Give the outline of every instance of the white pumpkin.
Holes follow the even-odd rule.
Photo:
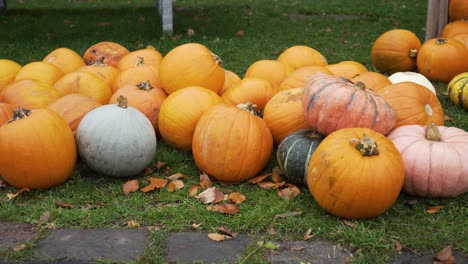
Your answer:
[[[83,161],[91,170],[107,176],[116,177],[128,177],[133,176],[144,170],[154,158],[156,147],[156,137],[153,126],[147,117],[139,111],[131,106],[127,106],[127,101],[124,97],[120,97],[117,104],[110,104],[101,106],[92,110],[85,115],[79,125],[76,131],[76,140],[79,153]]]
[[[435,88],[429,80],[423,75],[419,73],[407,71],[408,72],[398,72],[394,73],[387,78],[393,83],[398,83],[408,81],[416,83],[421,85],[425,87],[431,91],[436,95],[436,90]]]

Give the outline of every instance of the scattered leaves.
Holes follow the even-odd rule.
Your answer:
[[[57,206],[61,208],[64,208],[71,209],[75,208],[75,205],[67,203],[60,201],[59,201],[55,203],[56,205]]]
[[[239,30],[234,34],[238,37],[242,37],[245,33],[246,32],[242,29]]]
[[[200,188],[200,186],[198,185],[193,185],[189,187],[188,196],[191,197],[196,197],[198,193],[198,191]]]
[[[263,175],[257,176],[249,180],[247,181],[252,184],[256,184],[263,181],[263,180],[271,175],[272,175],[272,173],[268,173]]]
[[[145,177],[146,176],[152,174],[154,172],[153,168],[147,167],[144,172]]]
[[[212,203],[216,198],[216,187],[210,187],[199,194],[195,196],[201,203],[206,204]]]
[[[129,220],[128,222],[127,220],[126,226],[130,228],[138,228],[140,227],[140,223],[134,220]]]
[[[228,200],[233,203],[235,204],[239,204],[246,200],[246,198],[242,193],[238,192],[233,192],[228,195]]]
[[[202,189],[206,189],[212,186],[212,183],[209,177],[206,173],[202,172],[204,173],[201,173],[199,179],[200,177],[200,186]]]
[[[30,189],[26,187],[24,188],[23,188],[14,193],[7,193],[6,195],[9,200],[12,200],[16,198],[16,197],[24,192],[29,192],[30,190]]]
[[[275,235],[276,233],[275,229],[273,227],[269,227],[268,232],[269,235]]]
[[[355,227],[355,223],[347,220],[344,220],[340,222],[347,226],[351,227]]]
[[[38,226],[43,225],[50,222],[51,218],[51,214],[50,211],[47,210],[43,212],[40,217],[37,223]]]
[[[112,24],[109,22],[100,22],[97,24],[101,27],[104,27],[109,26]]]
[[[280,182],[276,182],[265,181],[257,183],[258,186],[263,189],[277,189],[285,184],[285,182],[284,181]]]
[[[18,252],[26,248],[26,244],[19,244],[13,247],[13,251]]]
[[[236,214],[239,212],[240,208],[236,205],[231,204],[227,203],[223,203],[225,204],[217,204],[213,205],[212,210],[218,212],[226,214]]]
[[[288,187],[284,188],[278,190],[278,195],[282,198],[286,200],[291,200],[293,199],[300,194],[300,190],[297,186],[293,185],[289,185]]]
[[[217,227],[217,230],[221,233],[225,235],[227,235],[233,238],[236,238],[238,234],[234,232],[233,232],[227,228],[223,226],[219,227]]]
[[[282,182],[283,180],[282,178],[277,171],[273,170],[272,173],[271,177],[273,182],[278,183],[278,182]]]
[[[296,245],[297,246],[292,246],[290,250],[293,251],[302,251],[305,247],[304,246]]]
[[[266,242],[268,243],[264,243],[263,246],[264,247],[271,250],[275,250],[279,248],[279,245],[275,244],[271,242]]]
[[[168,185],[168,191],[171,192],[172,192],[176,190],[180,189],[184,187],[184,185],[183,181],[179,180],[175,180],[171,181]]]
[[[401,252],[403,248],[402,244],[399,242],[401,241],[395,240],[395,249],[397,252]]]
[[[225,197],[223,192],[217,188],[215,190],[215,201],[214,199],[213,203],[218,203],[224,200]]]
[[[312,233],[311,235],[312,230],[309,228],[306,232],[303,238],[303,240],[307,240],[313,237]]]
[[[303,213],[300,211],[291,211],[289,212],[288,212],[276,215],[275,218],[284,218],[288,217],[301,215]]]
[[[176,173],[171,175],[167,177],[169,180],[173,181],[185,178],[186,178],[188,177],[184,174],[179,172]]]
[[[125,195],[128,195],[129,193],[137,191],[139,188],[139,184],[138,180],[134,179],[132,180],[130,180],[124,183],[123,187],[123,191]]]
[[[162,188],[166,186],[168,182],[166,179],[158,178],[151,177],[149,180],[150,180],[150,183],[148,185],[141,189],[141,191],[147,193],[145,192],[153,191],[151,190]]]
[[[188,37],[195,35],[195,30],[191,28],[188,28],[187,31],[187,36],[190,36]]]
[[[208,236],[210,239],[218,242],[223,241],[226,239],[226,236],[218,233],[209,233]]]
[[[452,254],[452,247],[449,245],[442,249],[443,250],[438,251],[434,257],[434,263],[441,264],[454,264],[455,262],[455,258]]]
[[[164,166],[166,165],[166,162],[158,161],[157,161],[154,167],[158,170],[159,170]]]
[[[433,206],[427,209],[426,212],[431,214],[436,213],[441,209],[445,207],[446,206],[440,205],[438,206]]]

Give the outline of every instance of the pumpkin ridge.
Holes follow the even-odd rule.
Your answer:
[[[308,106],[307,105],[306,117],[308,117],[308,114],[309,112],[314,106],[316,99],[318,100],[320,98],[320,94],[327,88],[330,87],[328,86],[337,83],[335,82],[329,83],[325,81],[321,81],[324,83],[326,83],[326,85],[322,87],[310,98]]]
[[[349,100],[345,107],[344,111],[343,109],[343,114],[341,116],[340,120],[336,123],[337,125],[337,127],[341,127],[341,123],[345,118],[346,115],[345,114],[348,110],[352,103],[356,95],[359,91],[359,89],[355,89],[351,95]]]
[[[366,95],[370,100],[371,105],[373,105],[374,109],[374,115],[372,123],[370,128],[374,129],[377,121],[378,116],[379,118],[379,113],[377,104],[373,96],[372,95],[371,97],[369,93],[366,93]]]

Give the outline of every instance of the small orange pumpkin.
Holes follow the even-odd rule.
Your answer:
[[[232,105],[236,105],[249,102],[255,104],[258,109],[262,110],[273,95],[274,93],[272,86],[270,82],[266,80],[258,78],[249,77],[243,79],[236,85],[225,91],[221,96],[224,102]]]
[[[468,33],[468,21],[466,20],[457,20],[446,24],[441,33],[440,37],[443,38],[451,38],[457,34]]]
[[[119,73],[119,70],[113,66],[107,65],[98,60],[94,64],[90,65],[86,65],[77,69],[77,71],[81,71],[88,72],[92,73],[106,81],[110,88],[113,84],[115,79]]]
[[[259,60],[250,65],[245,73],[244,78],[258,78],[266,80],[271,83],[273,89],[276,89],[288,74],[287,67],[281,62],[277,60]]]
[[[275,91],[275,93],[288,89],[292,89],[300,87],[305,87],[309,79],[313,76],[318,73],[322,73],[326,74],[333,75],[333,73],[325,67],[321,66],[311,65],[309,66],[305,66],[297,69],[288,75],[282,82],[279,87]]]
[[[235,72],[228,70],[225,69],[225,79],[222,90],[218,93],[221,95],[228,89],[233,86],[239,83],[240,83],[241,79]]]
[[[12,83],[4,89],[0,94],[0,101],[2,101],[13,105],[16,107],[24,107],[29,109],[33,109],[47,107],[51,103],[57,100],[60,96],[58,92],[51,86],[46,83],[36,80],[20,80]]]
[[[285,50],[278,56],[277,60],[283,63],[287,66],[289,72],[292,72],[302,67],[315,65],[318,66],[324,66],[328,64],[327,59],[320,52],[313,48],[308,46],[302,45],[296,45],[291,47],[290,47]]]
[[[123,56],[129,53],[129,50],[125,47],[118,43],[113,42],[109,41],[102,41],[104,42],[99,42],[92,45],[84,52],[83,56],[84,62],[88,65],[94,64],[97,60],[101,60],[105,64],[117,67],[118,63]]]
[[[143,57],[139,57],[137,62],[135,66],[131,67],[124,71],[119,72],[115,78],[112,87],[112,93],[114,93],[121,88],[127,85],[135,85],[142,82],[148,82],[154,87],[161,87],[159,77],[159,66],[152,64],[147,64]]]
[[[65,74],[61,69],[54,65],[46,62],[40,61],[35,61],[27,64],[22,67],[16,74],[15,81],[24,80],[36,80],[49,84],[47,85],[52,85]]]
[[[22,67],[21,65],[16,62],[12,60],[4,59],[0,59],[0,92],[8,85],[15,80],[16,75]]]
[[[49,53],[42,61],[45,62],[50,63],[56,66],[64,72],[65,74],[76,70],[81,67],[85,65],[83,58],[76,52],[68,48],[61,47],[63,48],[58,48]]]
[[[148,47],[130,52],[122,57],[119,61],[117,66],[117,70],[124,71],[132,67],[137,66],[140,62],[140,58],[143,58],[145,64],[159,65],[163,58],[162,54],[152,46],[148,46]]]
[[[366,71],[368,72],[362,72],[350,79],[350,81],[354,83],[361,82],[368,88],[377,91],[382,88],[388,85],[392,84],[388,77],[380,73],[376,72]]]
[[[54,86],[61,96],[64,96],[71,93],[79,93],[93,98],[97,101],[102,104],[107,104],[111,96],[111,90],[106,81],[89,72],[78,71],[74,71],[65,75],[59,80],[54,84]]]
[[[334,64],[330,64],[324,67],[326,68],[332,72],[335,76],[343,77],[347,79],[350,79],[360,74],[360,73],[367,72],[368,70],[364,65],[358,62],[354,61],[341,61],[341,62]]]

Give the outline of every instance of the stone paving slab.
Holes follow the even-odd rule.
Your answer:
[[[90,263],[96,260],[107,260],[115,262],[126,262],[139,259],[137,258],[142,256],[146,248],[148,241],[147,231],[144,229],[121,229],[104,228],[100,229],[59,229],[53,230],[49,236],[39,242],[32,254],[39,259],[54,259]]]
[[[0,222],[0,249],[5,249],[12,248],[16,246],[21,244],[26,243],[36,238],[36,234],[33,230],[33,226],[29,224],[21,223],[4,222]]]
[[[434,262],[434,258],[436,254],[433,254],[417,255],[408,250],[403,250],[396,260],[391,261],[390,263],[393,264],[433,264]],[[456,264],[468,264],[468,256],[462,254],[457,252],[453,252],[452,256],[454,256],[456,260]]]
[[[165,244],[167,248],[167,257],[169,262],[174,263],[202,263],[206,264],[211,263],[236,263],[237,258],[241,256],[245,248],[251,241],[251,239],[244,235],[240,235],[235,238],[218,242],[210,239],[207,233],[199,232],[181,232],[177,233],[170,233],[165,239]]]

